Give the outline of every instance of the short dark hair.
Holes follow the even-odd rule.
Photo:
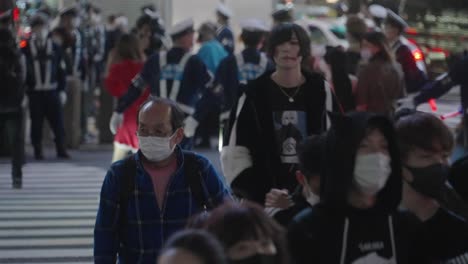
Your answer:
[[[451,151],[454,145],[454,136],[448,127],[439,119],[435,116],[431,114],[423,112],[414,112],[400,117],[396,122],[396,130],[401,153],[403,159],[406,159],[412,148],[416,147],[428,151],[437,151],[442,150],[447,151]]]
[[[249,31],[243,30],[240,37],[246,47],[257,47],[265,37],[265,32],[259,31]]]
[[[202,230],[190,229],[186,229],[175,234],[171,237],[169,239],[162,250],[160,255],[162,255],[167,251],[171,249],[182,249],[188,251],[194,255],[200,258],[204,264],[227,264],[227,260],[222,246],[218,240],[211,234],[206,231]]]
[[[381,32],[374,31],[376,32],[370,32],[366,33],[363,37],[363,41],[364,40],[380,48],[380,51],[374,56],[389,62],[394,60],[394,57],[389,45],[388,41],[384,34]]]
[[[136,27],[137,29],[141,29],[143,26],[147,25],[151,27],[152,23],[152,17],[146,14],[144,14],[137,19],[136,23]]]
[[[283,23],[276,26],[272,31],[269,39],[268,54],[273,59],[275,52],[276,48],[280,45],[291,40],[293,33],[297,37],[299,44],[300,48],[299,55],[302,56],[304,62],[310,55],[311,51],[310,44],[310,40],[308,35],[306,31],[300,26],[296,24],[292,23]]]
[[[171,120],[172,132],[174,132],[178,129],[183,127],[184,126],[185,114],[180,108],[177,104],[177,103],[169,99],[160,98],[158,97],[154,97],[150,96],[144,103],[142,103],[137,113],[137,126],[139,123],[139,115],[141,111],[146,105],[150,103],[157,104],[163,104],[169,106],[171,109]]]
[[[267,238],[272,240],[277,250],[277,256],[274,263],[277,264],[289,263],[289,257],[285,237],[285,230],[279,224],[269,217],[259,205],[246,201],[240,203],[228,202],[213,210],[206,222],[204,227],[216,236],[224,246],[225,250],[227,250],[238,242],[246,240]]]
[[[311,136],[307,138],[300,144],[299,151],[299,168],[309,181],[313,177],[322,174],[322,170],[324,165],[324,161],[323,156],[324,156],[325,140],[326,139],[325,135],[320,135],[316,136]]]

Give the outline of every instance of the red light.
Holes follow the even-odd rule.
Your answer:
[[[412,35],[417,35],[418,33],[416,29],[411,27],[409,27],[408,29],[407,27],[406,33]]]
[[[431,99],[429,100],[429,104],[430,106],[432,111],[435,112],[437,111],[437,106],[436,101],[435,99]]]
[[[423,55],[421,51],[420,50],[416,50],[414,51],[413,52],[413,56],[416,61],[420,61],[423,60]]]
[[[15,7],[13,10],[13,20],[16,21],[14,22],[19,21],[20,17],[20,12],[19,8]]]
[[[25,48],[27,45],[27,41],[25,40],[21,40],[20,43],[20,48]]]

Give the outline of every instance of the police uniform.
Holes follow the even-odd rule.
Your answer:
[[[217,31],[217,39],[224,47],[229,54],[233,54],[233,53],[235,49],[235,44],[234,35],[232,29],[227,25],[220,25],[220,26]],[[228,9],[228,7],[223,4],[219,4],[216,10],[218,14],[222,15],[223,16],[228,19],[232,18],[232,13],[230,9]]]
[[[398,39],[391,47],[395,55],[397,61],[402,67],[404,73],[406,89],[406,93],[409,94],[416,92],[420,90],[427,80],[425,75],[418,67],[415,60],[413,55],[409,47],[405,45]],[[408,27],[407,23],[399,16],[392,11],[387,8],[387,16],[385,22],[387,24],[400,29],[400,32],[404,32],[404,29]]]
[[[221,62],[216,74],[215,83],[221,86],[222,94],[222,108],[220,120],[223,124],[229,117],[229,114],[233,105],[234,105],[242,91],[241,92],[242,87],[249,81],[257,78],[265,72],[274,68],[273,63],[268,58],[265,53],[261,52],[255,47],[247,47],[241,53],[230,55]],[[254,19],[242,21],[241,25],[242,31],[254,32],[259,34],[263,34],[268,30],[264,24],[261,21]]]
[[[48,121],[54,133],[57,150],[57,156],[65,158],[69,157],[64,148],[64,131],[62,102],[64,102],[65,92],[65,73],[62,67],[62,50],[49,38],[41,40],[33,36],[22,49],[26,62],[26,83],[31,119],[31,138],[35,153],[36,159],[43,159],[41,146],[42,136],[42,124],[45,117]]]
[[[208,72],[206,67],[199,57],[179,47],[174,47],[167,51],[162,51],[149,58],[145,64],[142,70],[133,80],[131,86],[126,94],[119,99],[116,111],[118,113],[123,113],[140,95],[147,85],[150,87],[152,96],[171,99],[176,102],[183,112],[189,117],[186,121],[196,126],[200,117],[196,111],[201,108],[196,104],[198,104],[200,96],[212,82],[212,78]],[[189,32],[193,32],[193,20],[189,19],[182,22],[174,26],[170,33],[172,37],[181,36]],[[191,139],[181,146],[187,149],[191,148]],[[191,138],[194,134],[186,131],[186,137]],[[190,130],[196,129],[190,126]]]

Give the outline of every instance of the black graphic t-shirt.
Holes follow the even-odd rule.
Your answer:
[[[276,139],[276,145],[277,153],[279,153],[282,164],[281,169],[281,174],[287,177],[278,179],[279,185],[287,188],[292,192],[297,184],[295,177],[295,171],[297,170],[298,158],[298,148],[300,144],[308,135],[307,126],[307,117],[304,91],[307,87],[304,85],[294,88],[282,88],[270,79],[269,85],[271,86],[269,98],[272,108],[272,113]]]

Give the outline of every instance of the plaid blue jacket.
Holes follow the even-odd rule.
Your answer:
[[[119,238],[119,204],[123,166],[123,161],[115,162],[109,170],[104,180],[101,192],[100,201],[94,232],[94,253],[95,263],[116,263],[117,253],[119,257],[119,263],[156,263],[157,256],[164,242],[174,233],[184,228],[189,217],[203,210],[192,195],[184,173],[184,160],[183,151],[177,147],[176,151],[178,163],[176,172],[172,175],[167,188],[163,207],[159,208],[156,199],[151,178],[141,164],[140,151],[135,156],[137,167],[134,192],[130,194],[127,209],[127,226],[123,238]],[[222,180],[208,160],[202,156],[196,155],[202,171],[203,186],[206,191],[207,199],[211,199],[215,206],[230,198],[229,193]],[[127,256],[127,262],[121,258],[122,254]]]

